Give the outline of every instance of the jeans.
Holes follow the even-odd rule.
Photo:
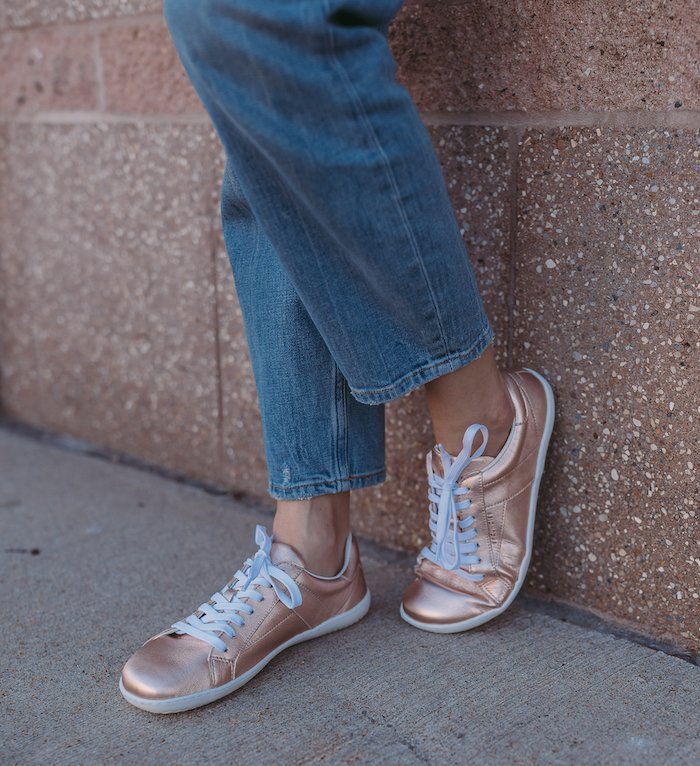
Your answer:
[[[404,0],[164,0],[164,17],[176,51],[223,144],[227,160],[221,186],[221,224],[243,318],[261,414],[270,496],[279,499],[295,499],[371,486],[385,480],[384,404],[477,358],[494,338],[431,139],[406,88],[396,80],[396,65],[387,39],[388,26]]]

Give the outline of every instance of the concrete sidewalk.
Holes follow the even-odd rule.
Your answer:
[[[411,628],[398,617],[397,604],[411,573],[412,559],[363,543],[363,559],[374,602],[367,618],[350,629],[287,650],[239,692],[197,711],[158,717],[128,706],[116,687],[122,663],[146,638],[187,614],[219,588],[254,549],[254,524],[271,522],[271,514],[135,469],[67,451],[0,429],[0,605],[4,627],[0,663],[0,763],[5,764],[293,764],[554,764],[700,764],[700,667],[631,642],[554,619],[518,601],[504,615],[480,629],[456,636],[431,635]]]

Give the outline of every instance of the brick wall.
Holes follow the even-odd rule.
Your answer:
[[[700,644],[700,536],[697,481],[700,240],[698,193],[700,150],[699,4],[695,0],[587,1],[576,3],[527,0],[407,2],[390,29],[401,80],[411,90],[434,140],[498,338],[497,351],[504,365],[528,364],[542,370],[554,384],[559,411],[545,477],[529,589],[589,608],[695,652]],[[7,0],[0,9],[0,344],[1,395],[5,416],[75,436],[193,478],[267,499],[259,414],[240,315],[219,228],[218,202],[222,149],[172,50],[157,0]],[[354,497],[358,529],[386,544],[415,550],[425,539],[424,452],[433,444],[422,391],[387,406],[388,480]]]

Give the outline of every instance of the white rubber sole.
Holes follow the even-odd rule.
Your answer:
[[[542,384],[546,394],[547,406],[547,411],[542,440],[539,450],[535,477],[531,488],[529,513],[526,544],[526,553],[520,568],[519,575],[514,588],[502,605],[493,610],[463,621],[453,623],[441,624],[424,623],[409,616],[405,611],[402,602],[400,606],[400,615],[408,623],[415,627],[429,632],[440,633],[451,633],[462,632],[480,626],[504,612],[512,603],[522,586],[528,569],[532,551],[535,517],[539,487],[554,421],[555,404],[553,391],[548,381],[540,374],[529,368],[522,368],[534,375]]]
[[[126,690],[120,677],[119,688],[124,698],[134,706],[152,713],[164,714],[187,711],[210,703],[226,696],[241,687],[256,675],[277,655],[284,650],[296,644],[351,626],[365,616],[369,609],[371,601],[371,595],[368,590],[362,600],[353,608],[293,637],[273,650],[252,668],[239,677],[218,687],[178,697],[160,700],[142,698]]]

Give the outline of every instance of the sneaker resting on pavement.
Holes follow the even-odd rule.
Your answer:
[[[399,614],[410,624],[427,631],[445,633],[465,631],[482,624],[502,613],[511,604],[521,587],[530,561],[538,490],[554,419],[554,399],[551,386],[540,374],[528,368],[503,373],[515,410],[515,418],[506,443],[496,457],[483,456],[489,430],[482,424],[472,424],[464,433],[463,448],[456,457],[446,452],[442,444],[437,444],[426,455],[429,488],[431,545],[422,549],[415,568],[416,578],[404,592]],[[473,440],[479,431],[483,442],[472,455]],[[433,459],[441,461],[433,469]]]
[[[362,571],[357,543],[352,534],[348,535],[343,566],[337,576],[327,577],[314,574],[307,570],[301,557],[289,546],[272,540],[263,526],[257,525],[256,539],[259,549],[222,589],[190,616],[146,641],[127,662],[122,670],[119,687],[126,700],[135,706],[154,713],[169,713],[190,710],[228,695],[251,679],[278,653],[290,646],[351,625],[361,619],[369,610],[370,596]]]

